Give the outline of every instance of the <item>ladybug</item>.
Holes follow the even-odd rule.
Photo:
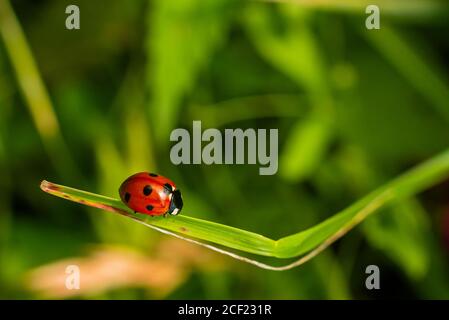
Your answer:
[[[126,179],[121,185],[119,189],[120,198],[128,207],[137,212],[153,216],[168,215],[166,214],[176,215],[180,212],[183,206],[183,203],[180,190],[178,190],[173,182],[167,178],[153,173],[141,172],[133,175]]]

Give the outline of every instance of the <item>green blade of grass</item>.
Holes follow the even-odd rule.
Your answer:
[[[84,180],[72,158],[67,145],[63,138],[60,126],[51,100],[24,32],[20,23],[16,16],[12,7],[8,0],[0,0],[0,35],[3,40],[7,54],[8,54],[20,88],[38,132],[43,142],[43,144],[56,170],[63,176],[72,179]]]
[[[276,256],[281,257],[289,257],[302,254],[323,244],[330,244],[343,235],[363,220],[370,214],[384,206],[397,200],[409,197],[445,179],[449,174],[449,149],[445,152],[427,161],[377,189],[340,212],[317,225],[293,235],[282,238],[277,241],[276,251]]]
[[[281,258],[292,258],[307,253],[309,253],[297,261],[283,267],[272,267],[233,254],[220,249],[215,250],[251,263],[274,270],[284,270],[301,264],[315,256],[363,220],[370,214],[382,207],[396,200],[413,195],[441,181],[449,175],[449,150],[447,150],[374,191],[342,211],[315,226],[292,235],[276,240],[251,232],[220,224],[183,215],[174,217],[151,217],[133,212],[119,200],[72,188],[43,181],[41,185],[42,190],[56,196],[87,205],[114,212],[130,217],[158,230],[168,230],[186,237],[197,239],[246,252],[266,256]]]
[[[219,244],[228,247],[243,251],[257,254],[271,256],[275,246],[275,241],[251,232],[212,222],[191,217],[185,215],[161,217],[154,217],[134,212],[125,205],[119,200],[80,190],[43,181],[41,185],[42,190],[56,196],[83,204],[135,218],[151,225],[182,234],[186,236],[200,239]]]

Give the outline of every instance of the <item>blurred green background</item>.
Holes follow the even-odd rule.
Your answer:
[[[208,219],[277,238],[308,228],[346,207],[361,196],[414,165],[449,147],[449,16],[447,1],[377,1],[381,9],[381,30],[366,30],[365,25],[367,1],[284,1],[280,2],[219,0],[51,1],[0,0],[0,298],[189,299],[304,299],[449,298],[449,182],[376,213],[312,261],[288,272],[263,271],[151,230],[125,218],[51,197],[38,188],[42,179],[114,197],[122,180],[138,171],[155,171],[174,180],[185,196],[183,214]],[[171,129],[182,127],[191,130],[192,120],[201,120],[203,128],[279,128],[279,172],[273,176],[260,176],[256,165],[172,165],[169,158]],[[81,290],[67,290],[64,286],[66,265],[77,264],[81,270]],[[381,291],[365,289],[365,267],[372,263],[381,269]],[[80,6],[81,30],[65,29],[65,9],[70,3]]]

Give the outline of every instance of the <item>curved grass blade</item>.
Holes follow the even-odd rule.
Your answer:
[[[370,214],[382,207],[395,201],[412,196],[429,187],[443,180],[449,176],[449,149],[444,152],[427,161],[377,189],[339,213],[312,227],[296,234],[279,239],[276,244],[275,256],[285,258],[299,255],[315,248],[322,243],[331,243],[346,233],[356,225],[362,221]]]
[[[420,165],[369,194],[346,209],[315,226],[290,236],[275,240],[266,237],[255,233],[208,221],[190,217],[185,215],[165,218],[157,217],[150,217],[130,211],[120,200],[43,181],[40,187],[46,192],[72,201],[125,215],[156,230],[202,245],[211,249],[266,269],[275,270],[286,270],[300,265],[314,257],[376,210],[394,201],[411,196],[441,181],[449,175],[449,150]],[[298,260],[285,266],[275,267],[252,260],[213,246],[192,239],[198,239],[246,252],[266,256],[281,258],[292,258],[307,253]]]

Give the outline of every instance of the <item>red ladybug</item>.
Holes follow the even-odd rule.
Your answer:
[[[181,194],[172,181],[162,176],[153,173],[141,172],[133,175],[126,179],[121,185],[119,190],[120,198],[128,207],[137,212],[154,216],[166,215],[167,214],[176,215],[181,211],[183,204]]]

